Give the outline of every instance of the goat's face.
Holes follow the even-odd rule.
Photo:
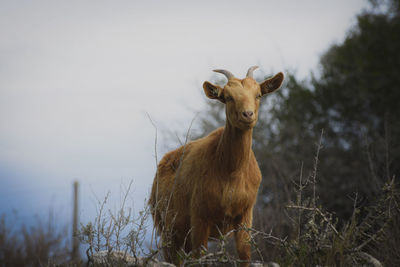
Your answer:
[[[227,122],[235,128],[244,129],[242,130],[253,128],[257,122],[259,106],[261,97],[276,90],[281,86],[284,77],[282,73],[278,73],[273,77],[264,81],[259,84],[252,77],[252,73],[242,80],[236,78],[230,73],[226,71],[220,71],[216,71],[225,74],[228,78],[228,83],[222,88],[209,82],[204,82],[203,86],[205,93],[209,98],[218,100],[226,104],[226,112]]]

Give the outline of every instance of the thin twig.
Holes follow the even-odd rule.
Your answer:
[[[156,175],[155,179],[156,183],[156,198],[155,202],[157,206],[158,200],[159,181],[158,176],[158,155],[157,150],[158,134],[158,130],[156,125],[153,121],[150,115],[146,111],[146,114],[150,122],[153,126],[155,130],[154,152],[155,153],[154,158],[155,156],[156,170]],[[153,228],[152,233],[150,245],[151,247],[153,243],[153,240],[155,240],[156,246],[158,245],[156,239],[154,239],[155,229],[156,228]]]
[[[337,236],[342,240],[344,240],[343,238],[334,226],[334,225],[331,224],[330,221],[325,215],[319,208],[308,207],[302,206],[292,205],[288,205],[287,208],[298,209],[312,211],[318,213],[322,218],[328,225]]]
[[[321,147],[324,130],[322,128],[318,144],[317,145],[317,149],[314,164],[313,172],[312,176],[313,180],[313,198],[312,203],[314,208],[316,208],[316,183],[317,171],[319,159],[319,154]]]

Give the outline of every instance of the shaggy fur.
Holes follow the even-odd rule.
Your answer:
[[[224,88],[207,82],[203,85],[205,93],[209,98],[216,99],[226,104],[226,123],[225,127],[217,129],[205,137],[189,143],[165,155],[160,162],[153,184],[149,202],[155,226],[160,234],[165,246],[164,252],[165,260],[180,265],[179,250],[183,249],[187,252],[193,251],[195,255],[199,256],[201,247],[207,248],[208,237],[213,237],[217,238],[233,229],[237,229],[241,226],[252,227],[252,215],[259,185],[261,181],[261,173],[252,149],[252,132],[257,120],[260,97],[279,88],[283,80],[283,74],[279,73],[273,77],[259,84],[252,78],[248,77],[242,80],[232,77]],[[249,237],[246,231],[240,230],[235,233],[236,249],[241,260],[250,261],[250,251]],[[248,262],[241,265],[248,266]]]

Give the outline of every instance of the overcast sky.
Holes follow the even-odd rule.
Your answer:
[[[334,43],[340,43],[349,29],[356,23],[356,14],[369,5],[365,0],[310,1],[170,1],[0,1],[0,213],[8,213],[13,209],[18,210],[21,217],[43,212],[51,207],[67,218],[70,214],[72,181],[76,179],[81,182],[81,217],[87,221],[94,213],[94,194],[101,199],[108,190],[117,195],[121,183],[127,184],[130,180],[134,181],[133,199],[139,209],[149,192],[155,171],[154,129],[146,115],[150,115],[158,127],[185,132],[196,110],[201,111],[205,100],[201,86],[204,80],[215,77],[211,70],[218,68],[228,69],[241,78],[250,66],[258,64],[262,69],[254,73],[256,77],[286,69],[297,70],[298,77],[305,79],[311,70],[316,70],[320,55]],[[163,144],[159,143],[159,152],[163,154]]]

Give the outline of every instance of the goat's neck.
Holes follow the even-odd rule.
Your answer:
[[[249,160],[252,147],[252,129],[244,130],[239,129],[234,127],[227,122],[218,146],[217,151],[218,160],[219,164],[218,169],[226,173],[232,173],[248,167]]]

